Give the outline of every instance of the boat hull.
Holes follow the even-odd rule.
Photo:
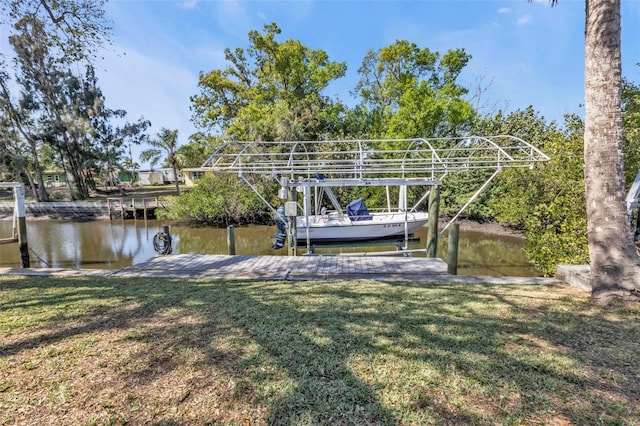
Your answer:
[[[371,214],[371,220],[352,221],[345,214],[341,217],[336,214],[325,216],[309,216],[308,227],[306,217],[299,217],[297,221],[297,231],[296,236],[299,244],[303,244],[308,240],[314,243],[345,242],[366,241],[395,238],[404,238],[405,235],[413,235],[418,229],[426,224],[428,220],[428,214],[424,212],[405,213],[399,212],[397,213],[377,213]]]

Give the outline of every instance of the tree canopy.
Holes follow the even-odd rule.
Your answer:
[[[66,171],[69,189],[73,198],[88,198],[90,189],[95,188],[95,170],[105,170],[108,174],[121,162],[126,144],[143,142],[147,136],[143,133],[150,124],[142,118],[134,123],[122,122],[126,114],[125,110],[108,108],[92,64],[96,51],[109,40],[110,28],[104,14],[104,2],[100,0],[14,0],[2,4],[3,21],[10,29],[9,42],[15,54],[11,61],[0,56],[0,110],[3,114],[2,138],[2,170],[20,176],[31,184],[37,199],[45,201],[49,198],[42,177],[44,167],[60,169]],[[17,86],[17,93],[10,93]]]
[[[140,157],[143,162],[149,161],[153,167],[166,155],[168,165],[172,168],[173,176],[176,188],[176,193],[180,194],[178,175],[178,169],[182,164],[180,153],[179,154],[178,130],[171,130],[166,128],[162,128],[155,138],[150,139],[148,143],[151,147],[141,153]]]
[[[106,0],[8,0],[0,3],[0,11],[2,11],[0,22],[12,26],[20,22],[39,22],[42,27],[39,37],[41,37],[38,44],[57,51],[59,60],[68,63],[87,60],[96,54],[97,50],[110,40],[111,28],[110,22],[106,19],[104,7]]]
[[[460,74],[471,58],[463,49],[449,50],[443,55],[404,40],[398,40],[392,45],[368,52],[359,69],[360,79],[355,89],[360,96],[362,107],[367,109],[372,116],[373,130],[377,137],[388,137],[392,138],[415,137],[457,136],[467,131],[475,115],[472,105],[463,97],[468,93],[468,89],[460,85],[457,80]]]
[[[325,51],[309,49],[296,40],[288,39],[280,43],[275,38],[282,32],[276,23],[264,26],[264,32],[253,31],[249,33],[250,48],[225,49],[225,58],[231,64],[223,70],[214,70],[200,75],[199,85],[201,93],[191,98],[196,122],[206,129],[211,129],[233,138],[245,140],[313,140],[321,138],[334,126],[342,107],[321,93],[331,81],[344,76],[347,64],[330,61]]]

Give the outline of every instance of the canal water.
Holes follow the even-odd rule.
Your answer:
[[[164,222],[154,221],[91,221],[81,222],[46,220],[27,221],[28,243],[30,250],[31,267],[118,269],[150,259],[156,255],[153,245],[153,238],[161,229]],[[518,237],[492,234],[475,231],[466,231],[463,224],[460,232],[458,273],[462,275],[519,276],[537,276],[537,271],[528,264],[522,252],[524,240]],[[173,239],[173,254],[227,254],[227,231],[223,228],[172,225],[170,229]],[[275,232],[275,226],[247,226],[234,228],[236,254],[249,255],[287,255],[286,248],[274,251],[271,247],[271,237]],[[367,251],[392,251],[397,249],[392,242],[384,245],[372,246],[318,248],[315,253],[359,253]],[[0,267],[21,267],[18,244],[0,245]],[[0,238],[10,237],[12,230],[12,220],[0,220]],[[410,248],[424,248],[427,228],[423,228],[416,236],[419,242],[412,244]],[[446,261],[446,236],[438,243],[438,257]],[[299,254],[307,252],[305,247],[299,249]],[[424,256],[424,253],[417,253],[413,256]]]

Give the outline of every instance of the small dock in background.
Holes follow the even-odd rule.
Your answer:
[[[161,207],[157,198],[144,198],[137,200],[133,197],[130,201],[123,198],[107,198],[106,200],[109,219],[112,220],[115,218],[128,219],[152,219],[156,217],[156,210]]]

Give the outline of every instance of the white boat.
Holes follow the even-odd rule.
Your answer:
[[[322,243],[341,243],[363,241],[371,241],[394,238],[403,239],[410,237],[428,222],[428,213],[415,211],[390,211],[370,213],[361,198],[351,202],[344,213],[339,207],[336,211],[328,212],[324,208],[317,214],[296,217],[296,237],[298,245]],[[276,216],[276,222],[278,226],[278,232],[275,236],[274,248],[282,247],[287,234],[287,222],[283,207]]]
[[[355,216],[336,211],[307,217],[302,216],[297,218],[296,225],[296,236],[299,244],[304,244],[308,239],[311,243],[365,241],[394,238],[395,237],[402,238],[406,235],[410,236],[427,223],[428,217],[427,212],[395,212],[367,213]]]
[[[336,213],[321,217],[314,216],[310,218],[308,227],[305,218],[297,218],[297,239],[299,244],[307,241],[307,235],[311,243],[328,242],[339,242],[362,241],[396,238],[404,238],[405,232],[405,213],[382,213],[372,214],[371,221],[353,221],[344,215],[341,217]],[[425,225],[428,219],[426,212],[408,213],[406,220],[406,233],[410,236],[416,232],[421,227]]]

